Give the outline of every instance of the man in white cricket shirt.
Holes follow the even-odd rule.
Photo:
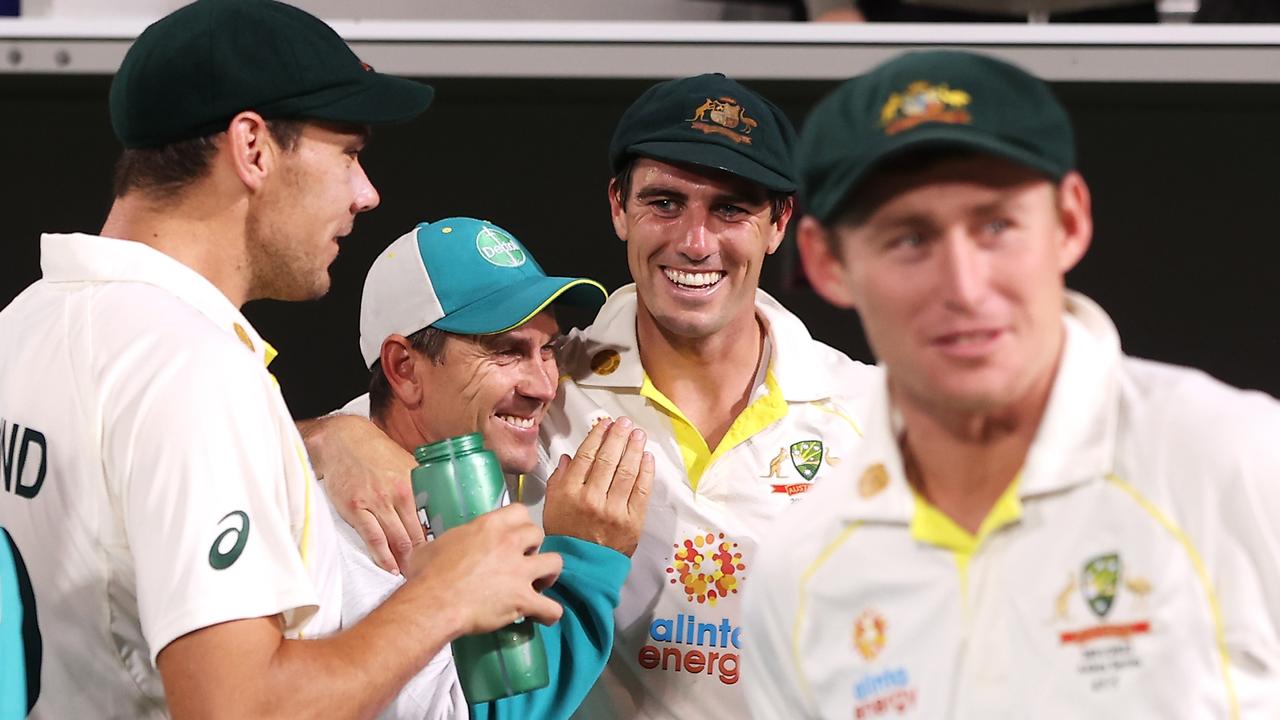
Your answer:
[[[799,164],[807,210],[798,234],[805,267],[818,291],[837,306],[857,309],[873,349],[887,372],[866,425],[864,443],[831,478],[785,515],[768,538],[746,604],[755,642],[748,660],[750,708],[757,718],[1227,718],[1280,716],[1280,411],[1274,398],[1229,387],[1197,371],[1124,356],[1114,324],[1095,303],[1064,288],[1064,275],[1084,254],[1092,239],[1090,193],[1075,164],[1073,135],[1067,115],[1045,83],[1002,61],[966,53],[934,51],[902,55],[842,85],[815,108],[801,136]]]
[[[792,127],[782,112],[765,98],[723,75],[710,74],[659,83],[640,96],[619,121],[609,151],[614,173],[608,195],[615,231],[625,244],[633,283],[614,292],[589,329],[571,335],[559,353],[563,382],[541,428],[547,458],[526,483],[524,502],[537,503],[541,481],[555,468],[554,459],[576,447],[595,422],[626,415],[647,432],[657,465],[650,509],[615,618],[614,656],[578,716],[700,719],[746,715],[745,688],[756,680],[742,670],[742,658],[756,650],[741,610],[742,592],[755,583],[760,534],[768,522],[843,463],[861,441],[853,400],[879,373],[812,339],[801,321],[758,288],[762,262],[780,246],[793,210]]]
[[[150,25],[131,47],[111,87],[112,125],[126,148],[117,167],[116,197],[100,235],[47,235],[42,238],[42,277],[0,313],[0,457],[4,457],[0,521],[24,557],[43,641],[39,698],[33,718],[281,717],[352,717],[372,714],[455,636],[499,627],[522,615],[553,622],[561,608],[532,587],[555,578],[560,558],[535,552],[543,536],[522,508],[500,511],[420,552],[406,572],[411,580],[361,624],[325,639],[306,640],[338,631],[341,589],[334,529],[323,507],[299,436],[267,365],[274,353],[239,311],[256,298],[311,299],[329,289],[328,269],[356,216],[380,200],[358,161],[370,125],[406,120],[426,109],[431,88],[371,71],[325,23],[295,8],[266,0],[199,0]]]

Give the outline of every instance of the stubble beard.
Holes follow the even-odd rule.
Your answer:
[[[296,170],[287,166],[279,185],[265,191],[260,201],[251,206],[246,218],[245,237],[250,276],[250,299],[272,299],[288,301],[302,301],[319,299],[327,293],[331,282],[327,265],[320,266],[321,260],[307,253],[311,239],[292,236],[286,220],[296,211],[297,199],[303,197],[304,189]]]

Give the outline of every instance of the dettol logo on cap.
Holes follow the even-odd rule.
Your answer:
[[[501,231],[490,227],[485,227],[480,230],[476,237],[476,246],[482,257],[491,264],[502,267],[520,267],[526,262],[526,253],[515,240]]]

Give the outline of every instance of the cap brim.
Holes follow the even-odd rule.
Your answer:
[[[607,291],[598,282],[580,278],[550,277],[535,277],[508,287],[454,311],[431,325],[436,328],[454,333],[487,335],[501,333],[523,325],[554,302],[597,309],[602,306],[607,298]]]
[[[789,193],[796,191],[796,183],[782,175],[726,147],[706,142],[656,141],[636,144],[627,148],[626,152],[665,161],[703,166],[721,170],[757,183],[770,190]]]
[[[430,86],[414,80],[369,71],[354,90],[349,86],[329,97],[317,94],[310,109],[299,110],[298,116],[307,118],[339,122],[370,125],[394,124],[411,120],[425,111],[434,97],[434,89]]]
[[[831,206],[817,216],[824,222],[830,221],[833,215],[862,183],[888,162],[911,152],[928,149],[946,149],[967,150],[1002,158],[1042,173],[1055,181],[1061,179],[1071,168],[1063,167],[1027,149],[1010,142],[965,126],[947,125],[936,125],[917,129],[896,138],[884,145],[874,159],[869,161],[861,160],[863,166],[861,172],[841,174],[845,180],[843,190],[832,199]]]

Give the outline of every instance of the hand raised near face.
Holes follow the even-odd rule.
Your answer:
[[[622,417],[612,422],[602,421],[592,428],[572,458],[562,455],[557,468],[548,479],[543,514],[544,529],[548,535],[565,535],[607,546],[630,557],[634,553],[643,527],[654,476],[654,457],[644,450],[647,435],[635,426],[629,418]]]

